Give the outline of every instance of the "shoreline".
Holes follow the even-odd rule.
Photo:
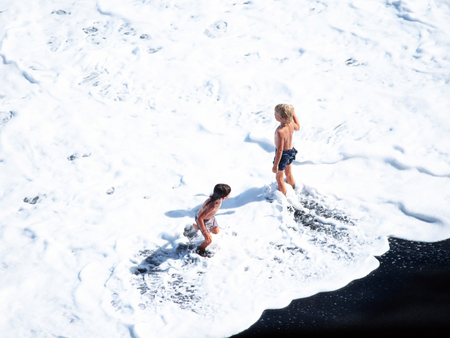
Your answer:
[[[450,333],[450,239],[433,243],[415,242],[389,237],[390,250],[378,258],[381,265],[364,278],[353,281],[341,289],[331,292],[320,293],[307,298],[293,300],[290,305],[282,309],[264,311],[259,320],[248,329],[230,337],[234,338],[271,337],[278,335],[285,337],[320,337],[341,334],[353,336],[378,336],[382,334],[394,334],[398,336],[408,336],[422,333],[432,337],[440,335],[444,330]]]

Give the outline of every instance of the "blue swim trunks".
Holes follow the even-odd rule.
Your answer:
[[[293,149],[283,150],[282,156],[279,163],[278,168],[279,171],[284,171],[288,165],[290,165],[295,159],[296,155],[298,152],[295,148],[291,148]]]

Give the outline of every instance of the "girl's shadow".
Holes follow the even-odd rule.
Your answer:
[[[197,253],[197,246],[193,244],[178,244],[175,248],[173,247],[168,248],[170,243],[168,243],[154,251],[146,250],[141,252],[141,255],[146,257],[142,262],[137,265],[130,268],[131,273],[136,275],[157,273],[164,271],[159,267],[169,259],[196,260],[195,256],[191,257],[190,253]],[[265,199],[264,194],[264,188],[251,188],[234,197],[229,198],[223,202],[221,209],[233,209],[238,208],[250,203],[263,201]],[[194,220],[196,212],[200,209],[201,205],[199,205],[191,209],[185,210],[177,210],[167,211],[165,215],[172,218],[177,218],[190,217]],[[235,210],[230,210],[216,214],[218,215],[227,215],[234,214]],[[204,257],[212,257],[212,253],[206,251]]]
[[[265,199],[264,192],[264,187],[260,188],[251,188],[234,197],[231,197],[224,201],[220,209],[234,209],[245,205],[250,203],[263,201]],[[201,209],[201,205],[197,205],[197,206],[191,209],[187,210],[178,210],[166,211],[165,215],[172,218],[179,218],[188,217],[195,218],[196,212]],[[218,213],[217,215],[228,215],[236,212],[233,210],[222,213]]]
[[[169,259],[176,260],[178,259],[183,260],[195,260],[189,255],[197,250],[197,246],[193,244],[188,245],[184,244],[180,244],[175,248],[166,248],[170,244],[168,243],[154,251],[147,250],[141,251],[141,256],[147,256],[142,262],[137,265],[130,268],[130,272],[135,275],[148,274],[154,274],[165,271],[159,267]]]

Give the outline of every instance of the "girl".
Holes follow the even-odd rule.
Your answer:
[[[214,192],[204,203],[201,208],[196,215],[195,219],[196,223],[192,224],[196,232],[200,230],[204,236],[204,240],[198,249],[200,254],[204,253],[206,248],[212,241],[211,233],[215,234],[219,234],[219,228],[214,215],[215,215],[224,200],[225,200],[229,197],[231,190],[230,186],[226,184],[217,184],[214,188]]]

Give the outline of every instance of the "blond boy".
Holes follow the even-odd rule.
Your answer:
[[[276,178],[278,185],[278,190],[286,196],[286,188],[284,180],[284,174],[286,174],[286,183],[290,184],[293,188],[295,184],[292,172],[292,164],[298,151],[293,146],[293,135],[294,131],[297,131],[301,128],[292,105],[284,104],[278,104],[275,108],[275,119],[280,123],[275,132],[275,141],[276,153],[272,170],[276,174]]]

